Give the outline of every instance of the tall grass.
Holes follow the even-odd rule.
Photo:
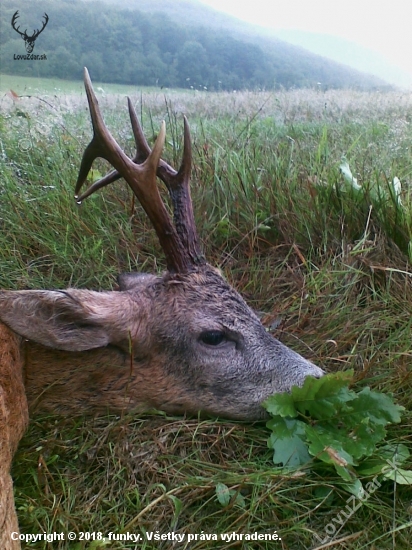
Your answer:
[[[330,371],[354,367],[358,382],[393,394],[407,410],[401,425],[392,428],[390,439],[411,444],[412,220],[411,192],[412,170],[412,101],[409,95],[306,91],[279,93],[208,94],[185,92],[146,92],[132,96],[151,142],[163,117],[167,121],[168,135],[164,157],[178,165],[181,153],[182,112],[189,117],[194,147],[192,194],[198,230],[210,262],[221,267],[227,278],[247,299],[279,339]],[[313,466],[290,477],[272,466],[265,426],[210,420],[170,418],[154,413],[150,415],[97,418],[34,418],[15,460],[14,479],[21,529],[26,533],[82,531],[212,533],[279,532],[282,541],[218,544],[200,540],[182,543],[181,548],[270,548],[321,549],[326,527],[345,505],[348,496],[338,478],[326,477]],[[161,271],[166,264],[145,215],[121,181],[87,200],[79,209],[73,201],[73,190],[82,151],[92,136],[83,95],[42,96],[39,91],[35,97],[13,100],[3,95],[1,124],[0,241],[0,288],[114,287],[116,273],[126,270]],[[345,523],[328,548],[409,548],[411,522],[410,495],[407,489],[387,481]],[[123,96],[106,94],[99,99],[106,121],[123,147],[131,154],[134,146]],[[344,155],[362,190],[359,194],[346,186],[339,167]],[[41,542],[35,548],[101,548],[98,543]],[[140,544],[111,542],[109,548],[171,548],[171,542],[146,542]],[[227,507],[220,504],[215,491],[218,483],[226,485],[233,495]],[[391,191],[394,176],[402,182],[400,201]],[[104,161],[95,165],[96,174],[106,172]]]

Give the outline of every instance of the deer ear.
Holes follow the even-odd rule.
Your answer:
[[[132,311],[138,317],[139,304],[136,300],[131,300],[129,293],[119,292],[97,292],[75,289],[63,291],[0,291],[0,319],[15,332],[23,337],[49,347],[69,351],[82,351],[105,346],[111,343],[116,344],[127,342],[133,332]]]

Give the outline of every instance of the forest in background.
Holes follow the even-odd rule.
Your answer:
[[[155,11],[151,13],[107,3],[72,0],[30,2],[20,8],[17,26],[30,35],[41,26],[44,12],[49,16],[48,24],[35,43],[34,54],[46,54],[47,61],[16,60],[15,55],[25,55],[24,42],[11,26],[12,17],[19,7],[14,0],[3,0],[0,34],[1,68],[3,73],[27,76],[53,77],[64,79],[79,79],[84,65],[88,67],[95,81],[150,86],[220,90],[296,88],[307,87],[373,89],[384,88],[385,84],[379,80],[282,42],[260,45],[241,34],[236,35],[222,28],[200,25],[198,17],[192,26],[185,22],[179,24],[168,14]]]

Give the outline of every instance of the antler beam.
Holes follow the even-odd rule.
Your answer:
[[[138,122],[137,116],[128,97],[129,111],[136,143],[137,152],[133,160],[124,153],[104,124],[87,69],[85,67],[84,74],[85,86],[94,133],[92,140],[84,152],[75,189],[76,200],[80,202],[97,190],[122,177],[126,180],[151,220],[165,254],[168,271],[180,273],[191,271],[198,265],[205,262],[199,249],[190,196],[189,183],[191,164],[191,156],[190,137],[186,120],[185,122],[185,144],[182,164],[178,172],[160,159],[165,139],[165,123],[163,122],[153,150],[149,147]],[[98,157],[105,158],[116,170],[92,185],[83,195],[77,196],[87,177],[93,162]],[[160,196],[156,182],[156,173],[165,181],[170,193],[174,209],[175,228]]]

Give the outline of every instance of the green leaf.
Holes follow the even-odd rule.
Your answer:
[[[401,420],[401,414],[405,409],[405,408],[394,403],[392,397],[372,390],[368,387],[364,387],[357,395],[357,400],[350,404],[354,411],[358,411],[364,414],[367,413],[368,416],[374,423],[384,425],[388,423],[399,423]]]
[[[244,508],[246,507],[246,503],[245,499],[241,493],[237,492],[235,498],[235,504],[238,506],[242,508]],[[235,491],[232,490],[231,493],[233,492],[234,495]],[[232,494],[231,496],[233,496]]]
[[[356,459],[360,459],[366,456],[370,456],[376,448],[377,443],[383,440],[386,434],[385,428],[379,424],[373,424],[370,418],[366,417],[367,412],[366,410],[363,418],[352,417],[352,423],[346,422],[345,426],[346,430],[342,430],[342,443],[347,451],[352,454]]]
[[[216,486],[216,495],[219,502],[222,506],[228,506],[230,503],[232,498],[235,497],[234,502],[236,505],[242,508],[245,508],[246,502],[243,496],[240,492],[230,489],[223,483],[218,483]]]
[[[377,445],[385,439],[387,424],[399,422],[404,408],[395,404],[391,396],[374,391],[367,387],[358,392],[348,389],[354,372],[348,371],[328,375],[318,379],[307,377],[302,387],[293,387],[289,393],[278,394],[269,398],[264,405],[273,417],[267,424],[272,433],[268,440],[268,446],[274,450],[273,462],[291,468],[298,467],[310,461],[310,455],[334,468],[355,494],[362,487],[356,481],[358,472],[364,475],[377,475],[386,472],[386,476],[390,476],[388,465],[392,464],[392,470],[399,471],[399,465],[409,457],[409,451],[404,445],[392,446],[386,445],[377,450]],[[410,475],[407,470],[402,470],[404,483],[409,483]]]
[[[407,470],[400,468],[392,469],[383,472],[384,478],[392,480],[399,484],[404,485],[412,485],[412,470]]]
[[[305,429],[309,444],[308,451],[318,459],[328,464],[333,464],[336,470],[341,477],[347,481],[352,481],[354,476],[353,473],[354,459],[343,447],[340,441],[333,439],[328,431],[320,432],[316,428],[306,425]]]
[[[183,503],[181,499],[180,499],[174,495],[168,495],[168,498],[173,502],[174,508],[173,518],[172,525],[174,529],[178,521],[181,511],[183,507]]]
[[[285,417],[296,417],[299,412],[303,414],[309,413],[312,418],[320,419],[329,418],[335,415],[338,408],[354,398],[356,394],[348,389],[347,387],[353,376],[353,370],[349,370],[327,375],[319,379],[309,376],[306,378],[302,387],[293,386],[290,393],[283,393],[275,394],[267,399],[263,404],[270,414]]]
[[[352,480],[347,482],[343,484],[343,486],[348,492],[352,494],[357,498],[361,498],[364,494],[364,488],[360,480],[356,478],[354,480],[352,477]]]
[[[94,182],[102,178],[103,176],[99,170],[92,168],[89,173],[88,175],[88,179],[93,182]]]
[[[289,393],[281,393],[273,395],[266,400],[263,405],[270,414],[275,415],[279,415],[282,417],[288,417],[293,418],[297,416],[298,414],[294,405],[294,401],[292,395]]]
[[[344,406],[345,403],[354,399],[356,394],[347,387],[353,376],[353,370],[327,375],[319,379],[308,376],[305,381],[302,387],[293,386],[291,392],[295,408],[303,414],[309,413],[312,418],[319,419],[324,419],[336,416],[337,411]]]
[[[299,420],[293,419],[287,419],[279,417],[270,421],[267,424],[273,432],[268,441],[268,447],[274,449],[274,455],[273,460],[275,464],[283,464],[284,467],[297,467],[307,463],[311,460],[304,438],[305,434],[305,424]]]
[[[216,488],[216,495],[219,502],[222,506],[228,506],[230,502],[230,498],[231,498],[229,489],[225,484],[221,483],[217,483]]]
[[[388,465],[380,456],[375,456],[370,458],[363,461],[357,468],[357,473],[362,476],[367,476],[376,475],[382,473],[383,469]]]
[[[404,462],[409,458],[410,454],[409,450],[406,445],[400,443],[398,444],[390,445],[386,445],[378,449],[379,456],[384,459],[389,460],[398,464],[402,464]]]

